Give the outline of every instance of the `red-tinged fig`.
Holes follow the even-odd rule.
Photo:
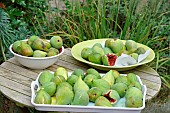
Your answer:
[[[107,91],[103,93],[103,96],[109,100],[111,104],[115,104],[118,100],[119,102],[120,97],[117,91],[115,90],[107,90]]]
[[[114,66],[115,64],[115,60],[116,62],[117,56],[114,54],[107,54],[102,56],[102,61],[104,65],[109,66]]]

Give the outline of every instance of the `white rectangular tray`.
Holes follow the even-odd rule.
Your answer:
[[[36,104],[34,101],[36,95],[35,92],[37,90],[39,90],[39,84],[38,79],[40,75],[42,72],[38,75],[38,76],[36,80],[34,81],[32,81],[31,86],[31,90],[32,94],[31,101],[32,105],[36,108],[35,109],[42,111],[59,111],[76,112],[90,112],[107,113],[140,113],[142,109],[146,108],[145,107],[145,103],[146,91],[147,89],[145,85],[144,86],[139,76],[137,76],[137,77],[139,81],[142,86],[143,98],[143,106],[139,108],[135,108],[119,107],[109,107],[93,106],[93,105],[90,101],[88,106],[69,105],[59,105],[43,104]],[[69,72],[68,74],[70,77],[71,73],[71,72]],[[121,76],[126,76],[125,74],[121,74]],[[102,76],[105,74],[99,74]],[[53,73],[52,71],[51,73]]]

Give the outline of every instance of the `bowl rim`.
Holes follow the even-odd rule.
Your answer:
[[[9,48],[10,52],[15,56],[21,57],[25,59],[37,60],[41,60],[52,59],[57,57],[64,53],[64,48],[62,45],[62,49],[60,53],[56,55],[48,57],[31,57],[25,56],[15,53],[12,49],[13,44],[11,44]],[[29,39],[24,39],[26,40],[19,40],[22,41],[26,41]],[[47,41],[49,41],[48,39]]]

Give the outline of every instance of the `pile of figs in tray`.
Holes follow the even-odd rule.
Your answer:
[[[136,42],[132,40],[126,40],[125,43],[121,40],[119,39],[108,39],[104,42],[104,46],[100,43],[96,43],[91,47],[84,47],[81,52],[81,57],[86,60],[93,63],[108,66],[114,66],[117,58],[123,54],[125,54],[129,55],[135,59],[137,62],[139,54],[143,54],[147,51],[142,47],[138,47]]]
[[[34,102],[37,104],[63,105],[70,105],[87,106],[91,105],[93,106],[114,107],[119,107],[138,108],[143,106],[143,99],[142,86],[140,82],[139,83],[139,78],[133,73],[129,73],[126,75],[120,75],[118,71],[114,70],[109,71],[104,74],[99,73],[98,71],[92,68],[87,69],[89,70],[84,71],[81,69],[76,69],[72,72],[68,72],[65,68],[61,67],[58,67],[55,72],[48,71],[44,71],[40,73],[38,78],[37,78],[39,85],[39,87],[35,95]]]
[[[54,36],[50,38],[52,39],[48,40],[39,38],[41,37],[35,36],[30,36],[27,41],[25,40],[19,40],[14,42],[12,46],[12,50],[16,53],[23,56],[32,57],[37,57],[35,58],[44,57],[49,57],[54,56],[58,54],[62,51],[61,48],[62,50],[63,41],[61,37],[59,36]]]

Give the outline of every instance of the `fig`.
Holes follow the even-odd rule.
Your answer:
[[[117,76],[116,83],[123,83],[127,85],[128,87],[129,83],[129,82],[126,76],[119,76],[118,78]]]
[[[87,74],[92,74],[96,76],[98,80],[99,79],[101,78],[101,77],[98,71],[92,68],[90,68],[87,70]]]
[[[119,102],[120,97],[117,91],[115,90],[107,90],[107,91],[103,93],[103,96],[109,100],[111,104],[113,104],[117,103],[118,100]]]
[[[117,91],[120,97],[123,98],[125,95],[128,88],[126,84],[122,83],[117,83],[113,85],[112,88],[112,89]]]
[[[82,49],[81,53],[81,57],[87,60],[89,55],[93,52],[92,49],[93,48],[91,48],[86,47]]]
[[[102,63],[107,66],[114,66],[116,61],[117,57],[116,55],[112,53],[113,54],[108,53],[110,54],[103,55],[102,58]]]
[[[32,36],[30,36],[28,40],[28,44],[31,46],[34,40],[39,39],[39,37],[34,35]]]
[[[84,90],[79,90],[81,89],[75,91],[75,95],[73,100],[71,104],[72,105],[78,105],[83,106],[87,106],[89,102],[89,97],[86,91]]]
[[[50,39],[50,43],[54,48],[58,49],[62,48],[63,42],[62,38],[59,36],[54,36]]]
[[[126,50],[121,50],[120,53],[119,51],[117,55],[120,56],[123,54],[125,54],[129,55],[130,53]]]
[[[135,97],[141,99],[143,98],[142,91],[135,87],[130,87],[126,92],[125,98],[127,99],[128,98]]]
[[[112,106],[116,107],[126,107],[125,103],[126,99],[124,98],[120,98],[120,99],[117,103]]]
[[[131,40],[127,40],[125,43],[126,48],[128,52],[132,53],[136,51],[137,47],[137,43],[135,41]]]
[[[102,90],[101,92],[100,88],[96,87],[92,87],[92,88],[87,91],[89,92],[87,92],[89,96],[89,100],[92,102],[96,102],[95,101],[98,97],[102,95]]]
[[[103,48],[104,54],[106,54],[113,53],[111,49],[107,47],[105,47]]]
[[[137,82],[138,80],[137,76],[135,75],[137,74],[132,73],[128,73],[127,76],[127,78],[130,83]]]
[[[108,107],[112,107],[112,105],[108,99],[103,96],[99,96],[96,100],[95,102],[95,106],[99,106]]]
[[[138,47],[136,51],[134,51],[138,54],[143,54],[147,51],[142,47]]]
[[[61,75],[56,75],[58,76],[54,76],[54,77],[51,81],[55,83],[57,87],[60,83],[61,83],[66,81],[64,77]]]
[[[68,72],[65,68],[61,67],[58,67],[54,73],[54,76],[56,76],[60,75],[64,77],[66,81],[68,77]]]
[[[42,85],[47,82],[52,82],[50,81],[54,78],[54,74],[53,74],[49,71],[43,71],[40,75],[38,79],[38,80],[40,83]]]
[[[32,56],[33,55],[33,51],[31,47],[31,46],[26,43],[22,41],[19,42],[21,43],[17,46],[17,50],[15,50],[19,53],[18,54],[25,56]]]
[[[110,43],[110,47],[113,52],[116,53],[117,53],[124,49],[124,45],[122,41],[119,39],[115,40],[114,42]]]
[[[88,60],[93,63],[97,64],[101,64],[102,63],[102,59],[101,54],[97,53],[92,53],[88,56]]]
[[[129,55],[136,60],[137,62],[138,60],[138,56],[140,56],[136,53],[133,53]]]
[[[18,47],[19,45],[20,47],[20,41],[15,41],[12,46],[13,51],[16,53],[18,53],[17,49]]]
[[[42,39],[42,40],[47,48],[50,49],[51,47],[51,45],[49,41],[45,39]]]
[[[112,43],[116,40],[112,39],[107,39],[105,42],[105,47],[107,47],[111,49],[111,43]]]
[[[142,107],[143,103],[142,99],[135,97],[129,97],[128,99],[127,97],[125,103],[126,107],[137,108]]]
[[[107,81],[109,83],[110,87],[112,87],[114,83],[115,79],[114,78],[113,71],[111,70],[109,71],[101,78]]]
[[[134,82],[132,83],[127,87],[131,88],[129,87],[135,87],[142,91],[142,87],[140,83],[138,82]]]
[[[74,75],[72,75],[68,77],[67,82],[72,86],[74,86],[75,82],[78,80],[78,76]]]
[[[116,79],[120,76],[120,73],[116,70],[112,70],[112,72],[114,76],[115,80]]]
[[[48,52],[48,48],[43,41],[44,40],[37,38],[39,39],[34,40],[31,45],[31,47],[35,50],[40,50]]]
[[[86,77],[84,78],[84,82],[90,87],[92,87],[92,83],[94,79],[98,79],[97,78],[96,76],[92,74],[90,74],[86,75]]]
[[[104,55],[104,51],[103,48],[102,48],[98,46],[96,46],[92,47],[93,54],[94,53],[99,53],[101,56]]]
[[[67,82],[61,82],[57,87],[57,91],[59,88],[66,87],[67,87],[71,90],[73,90],[72,86]]]
[[[92,83],[92,87],[97,87],[101,89],[103,91],[110,89],[110,85],[106,80],[102,79],[94,79]]]
[[[40,50],[35,50],[33,53],[33,57],[46,57],[47,54],[48,53]]]
[[[47,54],[47,57],[53,56],[59,54],[59,53],[58,49],[52,48],[50,48]]]
[[[56,90],[56,84],[53,82],[47,82],[42,85],[42,86],[47,93],[51,96],[53,96],[55,94]]]
[[[63,88],[59,88],[56,93],[56,104],[61,105],[66,105],[71,104],[72,100],[73,102],[74,95],[73,91],[67,87],[61,87]]]
[[[87,92],[89,89],[88,85],[82,80],[81,76],[79,76],[78,79],[74,85],[74,92],[76,92],[76,90],[83,90]]]
[[[84,71],[81,69],[75,69],[72,74],[72,75],[81,76],[82,78],[83,79],[85,75],[84,76]]]
[[[35,100],[34,100],[36,104],[51,104],[51,98],[49,94],[45,91],[44,90],[42,87],[37,93],[35,97]]]
[[[97,47],[95,46],[102,48],[102,47],[101,43],[95,43],[92,48]]]

